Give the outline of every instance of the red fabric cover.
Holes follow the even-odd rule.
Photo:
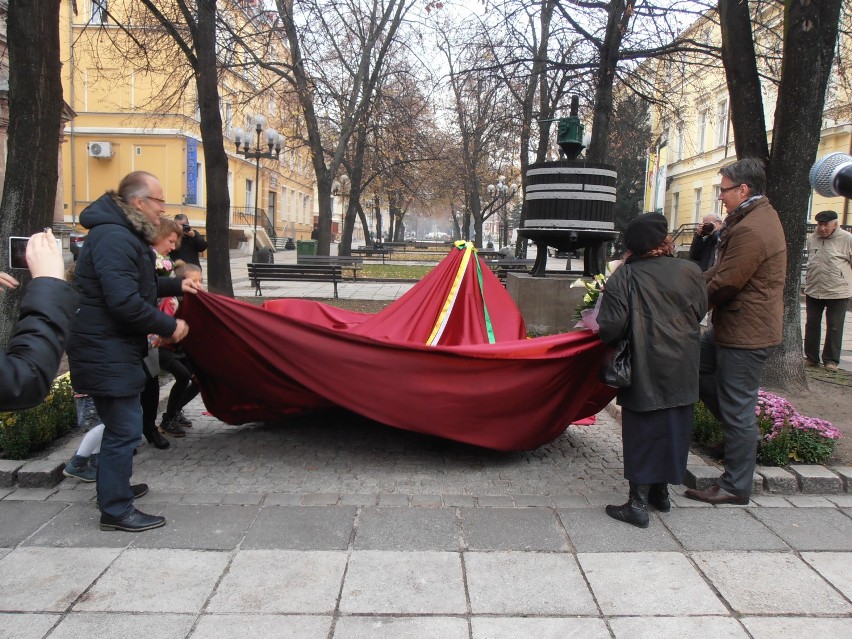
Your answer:
[[[425,345],[449,291],[463,252],[453,249],[448,257],[405,295],[376,315],[356,313],[301,299],[269,301],[263,308],[209,293],[186,296],[178,314],[191,325],[184,347],[195,364],[207,410],[227,424],[278,420],[312,409],[340,406],[387,425],[499,450],[533,449],[558,437],[570,423],[598,412],[613,398],[615,390],[598,383],[596,373],[605,345],[588,331],[525,340],[523,319],[513,302],[488,267],[482,266],[483,287],[498,343],[488,344],[473,260],[466,272],[460,294],[438,347]]]

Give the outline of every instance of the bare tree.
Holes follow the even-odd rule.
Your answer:
[[[293,89],[304,121],[306,143],[310,150],[317,183],[319,211],[318,253],[329,255],[332,226],[332,184],[340,168],[351,138],[370,110],[376,85],[383,72],[387,56],[398,40],[399,29],[413,4],[413,0],[378,0],[366,5],[350,0],[338,2],[275,0],[279,23],[270,32],[270,37],[285,37],[288,47],[288,59],[264,59],[253,46],[245,50],[257,63],[279,75]]]
[[[796,0],[785,0],[783,16],[783,49],[771,149],[768,154],[768,197],[778,212],[787,239],[788,265],[784,296],[783,344],[768,361],[764,374],[766,383],[782,388],[792,385],[803,387],[806,383],[803,366],[799,292],[801,284],[802,251],[806,238],[805,219],[802,212],[806,211],[810,192],[808,173],[815,159],[819,144],[826,92],[836,48],[842,0],[803,3]],[[723,48],[729,87],[734,81],[740,90],[731,93],[732,113],[742,113],[733,123],[738,157],[767,158],[765,129],[759,79],[755,72],[742,77],[742,68],[757,68],[754,38],[744,36],[752,30],[752,12],[731,6],[732,0],[720,0],[723,34]]]
[[[11,235],[29,235],[52,224],[58,177],[58,156],[63,96],[60,72],[59,25],[59,0],[50,0],[34,3],[23,0],[10,0],[7,27],[9,66],[9,117],[7,166],[0,212],[0,235],[4,239]],[[7,292],[0,296],[0,316],[2,320],[0,344],[7,344],[15,325],[20,303],[20,294]],[[0,254],[4,267],[8,259],[8,247],[4,241]],[[25,279],[22,272],[15,275],[20,279]]]
[[[223,130],[219,100],[219,67],[216,50],[217,32],[217,0],[197,0],[193,3],[186,0],[173,0],[186,28],[177,29],[178,21],[165,15],[153,0],[141,0],[145,6],[174,41],[193,71],[198,99],[201,135],[204,146],[205,170],[207,189],[207,228],[209,244],[208,259],[208,283],[210,290],[233,297],[233,288],[230,270],[229,245],[230,213],[230,196],[228,192],[228,159],[224,146]]]

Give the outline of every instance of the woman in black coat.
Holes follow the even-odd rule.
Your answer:
[[[643,214],[630,223],[625,232],[625,244],[631,254],[623,265],[607,281],[598,318],[601,339],[608,344],[617,344],[627,330],[631,348],[632,386],[618,391],[617,402],[622,408],[624,474],[630,485],[629,499],[624,505],[605,507],[609,516],[643,528],[649,526],[648,503],[664,513],[669,510],[668,484],[682,484],[690,442],[694,405],[698,398],[698,376],[700,349],[700,322],[707,310],[706,286],[700,268],[689,260],[674,258],[667,220],[662,214]]]

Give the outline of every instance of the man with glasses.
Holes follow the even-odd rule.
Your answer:
[[[751,495],[759,434],[755,412],[761,375],[766,359],[782,340],[783,296],[786,272],[786,241],[778,215],[765,196],[766,179],[762,161],[752,158],[746,158],[722,168],[719,198],[728,213],[721,235],[715,265],[705,272],[709,304],[712,311],[712,326],[702,337],[699,382],[700,398],[722,424],[724,436],[724,473],[706,490],[687,489],[685,497],[714,504],[747,504]]]
[[[197,291],[198,286],[190,281],[156,277],[154,252],[151,247],[161,217],[165,212],[163,189],[158,179],[150,173],[136,170],[121,181],[117,192],[110,191],[88,206],[80,215],[80,222],[89,232],[76,264],[74,283],[81,297],[67,352],[72,383],[77,392],[90,395],[105,426],[97,470],[97,493],[101,530],[144,531],[164,525],[166,519],[136,510],[133,500],[148,492],[146,484],[130,485],[134,450],[142,434],[142,414],[139,396],[147,379],[143,361],[148,353],[147,336],[154,333],[177,343],[189,333],[186,322],[163,313],[156,308],[156,298]]]

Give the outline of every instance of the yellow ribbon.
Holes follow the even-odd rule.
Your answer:
[[[472,243],[461,240],[454,243],[455,248],[465,251],[452,285],[447,298],[438,317],[430,335],[427,341],[427,345],[436,345],[440,339],[458,295],[461,284],[472,254],[476,249]]]

